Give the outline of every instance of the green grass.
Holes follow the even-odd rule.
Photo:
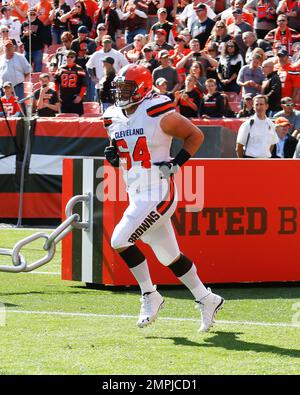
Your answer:
[[[265,287],[217,288],[217,292],[225,297],[226,304],[218,316],[218,322],[209,334],[198,334],[198,314],[189,292],[182,288],[159,287],[166,300],[166,307],[154,325],[141,330],[135,326],[136,316],[139,310],[139,294],[137,290],[107,287],[102,290],[85,289],[85,284],[61,281],[59,275],[20,274],[0,273],[0,302],[6,305],[6,326],[0,327],[0,374],[300,374],[300,327],[292,327],[293,303],[300,303],[300,291],[298,287]],[[11,248],[16,241],[35,232],[26,230],[0,229],[0,247]],[[24,250],[28,260],[32,261],[41,256],[41,242],[37,242]],[[54,261],[37,270],[49,272],[60,272],[60,251],[59,247]],[[52,315],[51,312],[97,314],[99,316]],[[231,321],[273,323],[274,326],[249,325]],[[187,318],[191,320],[171,320],[167,318]],[[0,263],[9,262],[8,258],[2,257]],[[276,323],[286,323],[290,326],[276,326]],[[33,312],[50,312],[46,314],[28,313]],[[99,315],[117,315],[112,317]]]

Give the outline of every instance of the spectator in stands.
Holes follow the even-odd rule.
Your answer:
[[[299,67],[293,67],[290,63],[288,54],[288,50],[282,49],[277,53],[278,62],[275,66],[275,70],[276,70],[280,78],[282,85],[282,97],[292,97],[293,100],[296,101],[297,94],[300,87],[300,72]]]
[[[157,12],[158,20],[158,22],[154,24],[151,28],[149,32],[149,41],[152,42],[154,41],[154,37],[157,30],[163,29],[166,33],[166,41],[169,45],[174,46],[175,42],[176,31],[175,27],[172,23],[167,20],[167,12],[166,8],[159,8]]]
[[[228,26],[233,23],[234,23],[234,18],[232,14],[232,11],[235,9],[241,9],[243,21],[253,26],[254,21],[254,17],[253,14],[243,9],[245,4],[244,0],[235,0],[233,4],[233,7],[231,13],[226,19],[226,25]]]
[[[161,78],[165,78],[168,82],[168,91],[175,93],[180,87],[179,79],[178,78],[178,74],[175,68],[171,66],[170,65],[169,58],[169,54],[167,50],[161,50],[158,55],[158,59],[161,65],[155,69],[154,70],[152,74],[154,83],[155,84],[157,79],[163,77]]]
[[[50,76],[46,73],[42,73],[39,78],[41,84],[41,88],[34,92],[34,101],[33,105],[36,112],[38,116],[43,117],[55,117],[57,113],[59,113],[60,109],[60,105],[58,97],[57,92],[49,87],[50,80]]]
[[[282,117],[283,117],[287,118],[290,124],[289,133],[293,135],[295,137],[297,137],[300,132],[300,111],[296,110],[295,111],[295,106],[292,98],[290,97],[283,97],[281,100],[281,105],[283,110],[279,112],[274,115],[275,118]]]
[[[123,21],[125,28],[125,39],[127,44],[131,44],[136,34],[140,34],[147,35],[147,8],[143,7],[142,3],[135,3],[131,0],[125,3],[123,8],[124,12],[119,8],[117,8],[118,15],[121,21]],[[119,7],[118,3],[116,7]]]
[[[243,106],[241,110],[239,112],[237,116],[237,118],[246,118],[250,117],[255,114],[255,112],[253,106],[253,98],[251,94],[246,94],[243,98]]]
[[[95,13],[97,12],[99,4],[98,3],[96,0],[82,0],[85,6],[86,12],[86,13],[90,18],[92,22],[93,24],[94,22]]]
[[[196,88],[196,78],[190,75],[185,78],[185,88],[179,91],[175,91],[174,96],[175,96],[174,105],[175,107],[179,106],[179,110],[180,114],[188,118],[197,118],[198,116],[200,104],[201,99],[197,89]]]
[[[18,98],[14,96],[12,83],[8,81],[5,81],[2,87],[4,94],[0,99],[0,117],[7,116],[5,117],[10,117],[12,116],[17,117],[21,115],[21,110],[17,100]]]
[[[103,36],[104,36],[108,35],[108,31],[106,25],[102,23],[99,23],[96,30],[97,35],[95,39],[95,40],[97,47],[97,51],[103,48],[102,41]]]
[[[124,51],[123,53],[126,57],[129,62],[130,63],[134,63],[138,60],[142,59],[142,49],[143,47],[146,43],[146,38],[145,36],[141,34],[138,34],[134,37],[133,48],[128,51]]]
[[[42,72],[43,52],[43,47],[46,42],[47,44],[47,37],[44,36],[44,26],[42,22],[37,18],[37,12],[34,10],[30,10],[28,15],[28,19],[22,24],[21,31],[21,40],[24,45],[25,52],[25,56],[28,61],[31,57],[31,64],[33,64],[33,72]]]
[[[266,60],[267,58],[267,57],[263,49],[261,48],[255,48],[252,52],[252,57],[256,56],[254,55],[259,55],[261,57],[262,61],[262,62]],[[251,63],[251,60],[250,61]]]
[[[274,62],[271,60],[265,60],[262,65],[262,69],[266,79],[263,81],[261,93],[268,97],[269,108],[268,109],[268,116],[273,117],[281,108],[281,103],[282,91],[281,82],[278,73],[274,69]]]
[[[206,77],[204,69],[202,64],[200,63],[202,62],[194,61],[189,71],[189,74],[187,75],[190,75],[194,77],[196,82],[195,83],[196,88],[198,91],[201,98],[206,91],[206,88],[205,83],[207,78]]]
[[[99,3],[99,7],[94,16],[94,21],[93,30],[95,31],[97,28],[99,24],[105,25],[107,29],[107,33],[106,34],[110,35],[115,42],[116,37],[115,37],[117,32],[118,33],[121,27],[120,19],[116,9],[113,9],[110,5],[110,1],[108,0],[101,0]]]
[[[184,67],[188,73],[191,66],[194,61],[198,61],[202,64],[205,71],[210,67],[217,67],[219,62],[207,53],[203,51],[200,51],[200,45],[198,40],[196,39],[192,39],[189,44],[190,50],[192,50],[177,63],[176,68],[178,70]]]
[[[87,71],[92,78],[94,82],[97,90],[99,87],[99,82],[102,78],[104,74],[103,69],[102,60],[106,57],[110,57],[114,59],[114,66],[116,73],[124,66],[128,64],[128,62],[124,55],[120,52],[112,48],[113,39],[108,35],[104,36],[102,40],[103,48],[92,55],[86,65]]]
[[[66,52],[67,52],[71,49],[71,45],[73,40],[73,35],[69,32],[65,32],[63,33],[62,34],[61,39],[63,46],[58,48],[55,54],[51,57],[50,62],[50,68],[51,72],[55,71],[66,62]]]
[[[179,19],[182,25],[182,26],[186,26],[188,31],[189,31],[190,33],[193,22],[198,20],[196,9],[199,4],[202,3],[202,0],[195,0],[190,4],[186,5],[186,6],[181,14],[180,13]],[[205,4],[207,11],[207,17],[213,20],[217,17],[215,13],[209,5]]]
[[[175,37],[175,41],[176,43],[173,50],[172,48],[169,52],[169,54],[170,58],[174,67],[176,67],[178,62],[187,55],[192,51],[188,48],[186,48],[184,36],[180,35],[179,35]],[[185,66],[180,69],[177,69],[179,75],[184,75],[186,72]]]
[[[170,50],[174,48],[166,42],[166,38],[167,34],[165,30],[163,29],[157,29],[154,36],[154,42],[150,44],[155,52],[159,52],[161,50]]]
[[[147,29],[147,30],[149,33],[151,28],[158,20],[158,13],[157,15],[158,9],[163,8],[165,0],[146,0],[145,3],[148,7]]]
[[[237,84],[242,87],[242,94],[243,96],[248,93],[250,93],[254,96],[261,92],[262,83],[265,78],[261,65],[262,65],[262,57],[258,54],[254,54],[251,61],[249,65],[244,65],[240,70],[238,74],[237,80]]]
[[[228,96],[224,93],[220,95],[223,97],[224,103],[224,113],[223,117],[228,118],[235,118],[236,116],[236,114],[232,109],[230,105]]]
[[[158,78],[156,81],[155,86],[153,90],[162,95],[164,95],[168,97],[173,101],[174,101],[175,97],[173,93],[172,93],[167,90],[168,84],[167,80],[164,78]]]
[[[265,40],[270,41],[268,42],[273,43],[275,41],[281,43],[288,52],[289,55],[292,55],[293,50],[292,49],[292,44],[295,42],[300,41],[300,35],[297,31],[292,29],[288,27],[288,19],[286,15],[280,14],[277,19],[277,23],[278,27],[277,28],[272,30],[265,36]]]
[[[86,73],[86,92],[85,96],[86,101],[93,101],[95,96],[95,86],[93,81],[88,74],[86,69],[86,65],[89,59],[89,56],[96,51],[96,41],[88,37],[88,31],[87,27],[82,25],[78,29],[77,34],[78,32],[78,38],[72,41],[71,50],[75,51],[77,55],[76,64],[82,67]]]
[[[11,8],[11,15],[14,17],[18,18],[21,24],[25,21],[27,16],[28,10],[28,3],[27,1],[19,0],[14,0],[10,1],[9,5]]]
[[[98,92],[99,102],[102,113],[110,106],[114,103],[114,99],[113,99],[111,91],[112,87],[112,82],[116,76],[116,72],[113,65],[114,65],[114,59],[111,57],[106,57],[102,60],[103,64],[103,68],[104,74],[102,78],[99,82],[99,88]]]
[[[265,53],[268,57],[273,55],[272,52],[272,46],[269,42],[260,39],[258,40],[255,33],[253,32],[248,31],[248,32],[243,33],[242,38],[244,43],[247,48],[247,50],[245,54],[245,61],[247,64],[250,63],[252,56],[253,51],[257,48],[261,48]]]
[[[217,21],[212,30],[211,34],[208,39],[205,46],[206,51],[209,45],[209,44],[216,43],[219,47],[221,52],[221,46],[223,43],[228,41],[232,39],[232,37],[228,34],[226,24],[222,21]]]
[[[256,35],[258,39],[264,39],[264,38],[268,32],[276,27],[276,8],[277,0],[250,0],[245,5],[244,9],[255,15],[254,23],[254,27]]]
[[[2,17],[0,20],[0,25],[2,26],[6,26],[9,30],[9,38],[15,40],[18,45],[20,45],[21,41],[20,37],[21,31],[21,24],[20,20],[16,17],[11,15],[12,10],[10,6],[6,6],[2,7],[1,12]]]
[[[248,31],[252,31],[253,29],[251,25],[243,21],[243,13],[241,9],[239,8],[235,8],[232,13],[233,17],[233,23],[228,26],[227,29],[229,35],[233,37],[234,40],[237,44],[239,48],[241,54],[244,59],[245,55],[247,49],[244,43],[242,38],[242,34]]]
[[[207,9],[205,5],[201,3],[199,3],[195,8],[195,9],[197,16],[197,20],[196,20],[192,23],[190,32],[191,32],[192,37],[198,40],[200,44],[200,49],[204,49],[206,43],[210,35],[215,24],[215,22],[207,16]]]
[[[243,65],[243,59],[239,52],[238,44],[234,41],[227,41],[224,46],[223,52],[219,60],[219,64],[217,69],[217,73],[219,81],[220,90],[225,91],[232,91],[238,93],[240,92],[240,87],[237,83],[236,80],[240,69]]]
[[[96,41],[88,37],[89,32],[86,26],[83,25],[78,28],[78,38],[72,41],[71,46],[71,50],[75,51],[77,55],[77,58],[82,58],[86,55],[92,55],[96,50]],[[83,67],[80,63],[78,63],[78,59],[77,59],[76,63],[82,66]]]
[[[300,42],[298,42],[293,44],[293,56],[291,58],[291,63],[292,63],[294,67],[296,66],[300,67]]]
[[[227,18],[232,17],[232,13],[233,9],[238,8],[236,7],[235,6],[235,0],[229,0],[226,5],[227,7],[225,7],[224,11],[218,14],[218,19],[224,21],[222,22],[226,23]],[[229,5],[231,6],[228,7],[228,5]]]
[[[68,29],[72,34],[76,39],[77,37],[77,32],[79,27],[83,25],[87,27],[89,31],[92,29],[92,23],[91,19],[86,13],[86,11],[85,6],[83,2],[78,0],[74,2],[74,7],[68,12],[60,17],[61,22],[66,23],[67,23]]]
[[[151,73],[152,73],[155,68],[159,67],[159,63],[157,59],[155,57],[151,45],[145,45],[142,50],[143,58],[137,61],[137,65],[138,64],[142,65],[148,68]]]
[[[9,29],[7,26],[3,25],[4,26],[0,26],[0,55],[2,55],[5,51],[5,42],[9,40],[10,40],[14,43],[13,44],[16,51],[18,47],[17,45],[17,42],[9,37],[10,33]]]
[[[219,62],[219,56],[220,58],[218,46],[216,43],[212,43],[208,45],[206,54],[208,59],[214,60],[215,64],[212,64],[212,61],[206,68],[206,77],[209,78],[218,79],[217,74],[217,69]]]
[[[170,22],[174,22],[176,15],[177,11],[178,1],[176,0],[165,0],[164,3],[164,7],[166,8],[167,12],[167,18]]]
[[[205,83],[207,93],[201,100],[199,114],[202,118],[220,118],[224,116],[224,100],[221,94],[217,89],[217,85],[216,80],[212,79],[207,79]]]
[[[60,67],[55,74],[55,86],[56,90],[59,94],[61,105],[61,113],[76,113],[79,115],[83,115],[83,98],[86,90],[85,81],[85,73],[83,69],[78,65],[76,65],[76,53],[70,49],[66,54],[66,64]]]
[[[0,56],[0,87],[7,81],[11,81],[16,96],[20,99],[24,99],[24,87],[23,83],[29,75],[30,71],[30,66],[27,60],[22,54],[16,53],[12,41],[8,40],[5,44],[5,53]]]
[[[35,9],[38,15],[38,19],[43,23],[44,27],[43,31],[44,43],[45,45],[50,46],[52,43],[51,29],[52,21],[50,17],[50,14],[52,7],[51,1],[47,0],[41,0],[36,4]]]
[[[276,128],[276,132],[279,140],[273,148],[272,153],[272,158],[293,158],[298,141],[297,139],[289,134],[290,123],[287,118],[282,117],[278,117],[275,121]]]
[[[274,124],[266,115],[268,107],[268,102],[266,96],[258,95],[254,98],[254,105],[255,115],[241,125],[239,129],[237,137],[236,151],[238,158],[270,158],[274,146],[279,141],[276,133]]]
[[[49,14],[49,16],[51,23],[51,27],[52,43],[55,44],[60,44],[61,42],[61,38],[62,34],[68,30],[67,22],[62,22],[61,20],[61,16],[68,13],[71,9],[69,5],[67,4],[65,0],[58,0],[58,4],[56,0],[51,0],[53,1],[52,5],[52,9]]]
[[[288,18],[288,24],[289,28],[293,29],[299,32],[300,30],[300,12],[299,1],[291,0],[281,0],[278,5],[276,12],[279,16],[282,14],[287,16]]]

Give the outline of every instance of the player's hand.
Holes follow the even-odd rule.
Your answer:
[[[173,174],[177,172],[179,168],[179,166],[174,164],[172,161],[164,161],[160,162],[155,162],[154,165],[159,166],[159,169],[163,176],[163,178],[167,178],[166,179],[170,178]]]
[[[116,146],[116,142],[113,138],[112,143],[112,145],[106,147],[104,151],[104,153],[105,157],[110,164],[114,167],[119,167],[119,156],[118,151]]]

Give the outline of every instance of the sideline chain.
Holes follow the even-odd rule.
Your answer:
[[[22,272],[29,272],[51,261],[55,255],[56,249],[56,245],[74,229],[80,229],[88,231],[91,223],[91,194],[89,193],[85,195],[76,195],[70,199],[66,206],[66,220],[61,223],[50,235],[44,232],[38,232],[21,240],[15,244],[14,249],[8,249],[0,248],[0,256],[3,255],[10,256],[12,260],[13,266],[4,265],[0,265],[0,271],[17,273]],[[21,253],[21,249],[32,242],[42,238],[46,239],[43,248],[46,252],[46,255],[33,263],[28,264],[25,258]],[[89,214],[89,217],[87,221],[80,221],[80,217],[79,214],[73,214],[73,208],[79,201],[87,205]]]

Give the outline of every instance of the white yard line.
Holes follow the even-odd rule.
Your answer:
[[[8,309],[5,313],[19,314],[54,315],[58,316],[75,317],[83,317],[106,318],[111,318],[132,319],[136,319],[136,315],[118,315],[108,314],[86,313],[69,312],[51,311],[36,311],[16,310],[12,310]],[[237,321],[221,320],[216,321],[217,324],[232,325],[243,325],[262,326],[281,327],[296,328],[300,328],[300,324],[285,323],[281,322],[275,323],[266,322],[244,321]],[[170,321],[187,321],[198,322],[200,319],[188,318],[164,317],[160,317],[159,320]]]

